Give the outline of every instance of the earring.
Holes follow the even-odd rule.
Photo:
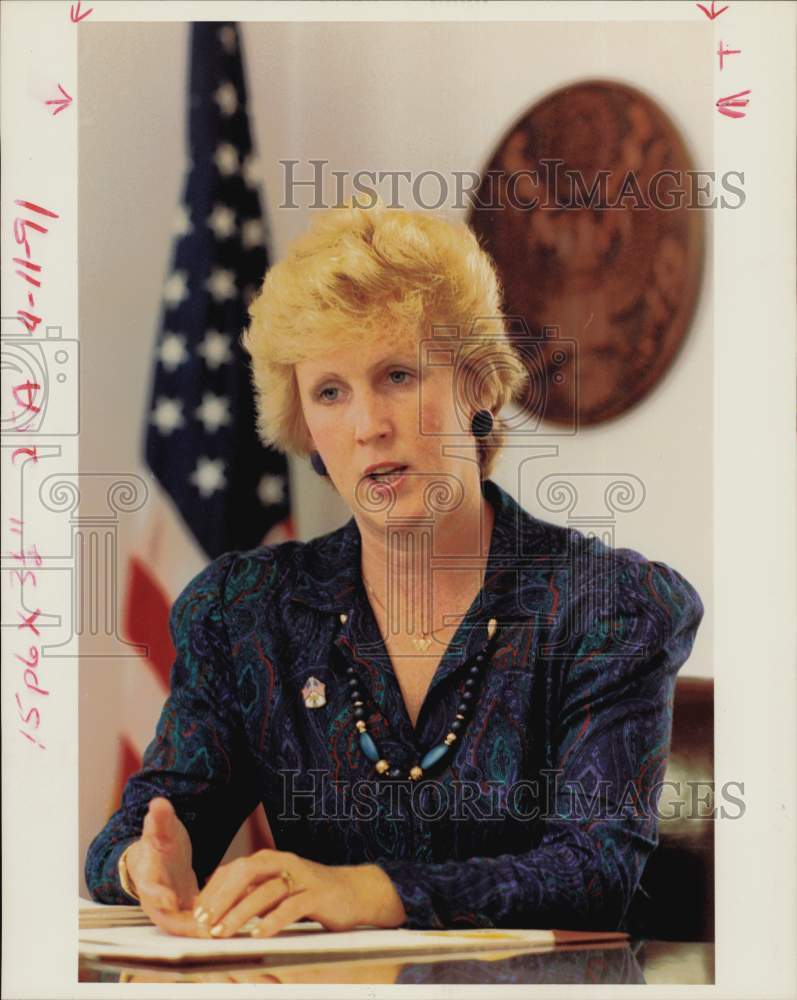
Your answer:
[[[472,418],[471,429],[473,436],[477,438],[483,438],[487,436],[492,432],[494,424],[493,415],[489,410],[484,409],[476,412]]]
[[[323,477],[328,475],[326,467],[318,451],[312,451],[310,455],[310,461],[314,470],[318,475]]]

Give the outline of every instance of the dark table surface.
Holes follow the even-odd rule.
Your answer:
[[[386,956],[297,963],[295,959],[246,962],[233,965],[171,966],[80,958],[78,979],[82,982],[127,982],[150,983],[165,982],[367,984],[536,984],[712,984],[714,980],[714,943],[658,941],[631,941],[599,946],[562,946],[546,951],[513,951],[460,955]]]

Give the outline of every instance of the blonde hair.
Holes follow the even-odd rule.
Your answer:
[[[324,352],[361,343],[364,336],[415,349],[422,338],[434,336],[434,348],[458,345],[458,386],[464,386],[469,418],[477,408],[490,408],[495,419],[492,433],[477,440],[481,478],[488,478],[506,437],[497,412],[523,388],[529,375],[507,336],[500,305],[500,289],[494,265],[469,228],[430,214],[355,203],[330,210],[317,217],[309,231],[291,245],[286,257],[268,270],[260,290],[249,306],[250,323],[241,340],[252,361],[252,377],[257,403],[257,429],[263,443],[279,451],[307,456],[312,446],[301,403],[293,365]],[[443,328],[454,328],[440,337]]]

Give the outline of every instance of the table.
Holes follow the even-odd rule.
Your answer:
[[[635,941],[599,946],[562,946],[546,951],[508,951],[455,955],[391,956],[295,962],[295,959],[264,962],[258,961],[225,965],[169,967],[135,963],[79,959],[79,982],[194,983],[437,984],[710,984],[714,982],[714,943],[655,941]]]

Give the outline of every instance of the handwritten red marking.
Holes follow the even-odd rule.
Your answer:
[[[745,117],[745,113],[741,111],[736,111],[732,108],[746,107],[749,102],[747,99],[741,99],[752,92],[748,89],[732,95],[721,98],[716,102],[716,106],[719,113],[731,118],[741,118]]]
[[[33,738],[31,735],[20,729],[19,732],[24,736],[30,741],[37,744],[41,749],[46,749],[46,746]]]
[[[721,39],[717,53],[719,57],[720,70],[724,70],[724,56],[732,54],[741,54],[741,50],[735,50],[723,48],[723,43]]]
[[[23,278],[30,284],[32,284],[36,287],[41,287],[41,282],[33,277],[18,269],[14,272]]]
[[[34,728],[38,728],[40,721],[40,714],[37,708],[34,707],[29,710],[25,716],[21,716],[23,722],[28,724],[32,715],[36,715],[36,720],[34,724]],[[19,709],[21,713],[25,711],[18,693],[16,693],[15,696]]]
[[[28,548],[27,553],[22,550],[16,553],[10,551],[8,554],[19,561],[22,561],[24,565],[27,565],[27,560],[29,559],[33,560],[36,566],[40,566],[43,560],[37,549],[36,545],[34,544]]]
[[[25,410],[29,410],[34,413],[40,412],[40,408],[33,403],[34,394],[34,390],[40,390],[42,385],[28,381],[11,388],[16,402]],[[27,402],[19,398],[19,390],[27,392]]]
[[[30,306],[33,307],[35,303],[33,294],[29,292],[28,295],[28,301]]]
[[[30,257],[30,244],[25,230],[29,227],[37,231],[45,234],[49,231],[47,228],[29,220],[18,217],[14,219],[13,226],[14,237],[18,245],[24,246],[26,255]]]
[[[26,311],[18,309],[17,311],[17,315],[22,321],[29,333],[34,332],[38,325],[42,322],[42,318]]]
[[[51,218],[61,218],[58,214],[42,207],[34,203],[19,199],[15,199],[15,204]]]
[[[14,450],[11,455],[12,465],[15,464],[15,459],[18,454],[24,454],[32,458],[34,462],[38,462],[37,447],[35,446],[33,447],[21,447]]]
[[[32,570],[26,570],[10,569],[9,573],[17,576],[20,586],[24,586],[25,580],[29,575],[32,579],[33,586],[37,586],[37,580],[35,575]]]
[[[88,17],[93,11],[93,7],[82,13],[80,11],[80,0],[78,0],[77,6],[73,5],[70,8],[70,18],[73,23],[77,23]]]
[[[34,668],[38,665],[39,659],[39,649],[35,646],[30,646],[28,654],[31,659],[29,660],[19,654],[15,654],[16,658],[28,667]]]
[[[38,678],[36,674],[32,669],[28,668],[23,672],[23,679],[27,689],[43,696],[48,696],[50,692],[47,690],[40,687]]]
[[[21,534],[20,528],[25,523],[19,519],[13,517],[9,517],[12,524],[11,532]],[[15,527],[12,525],[19,525],[19,527]]]
[[[728,5],[722,7],[719,11],[715,11],[715,0],[711,0],[711,10],[710,12],[703,4],[697,3],[696,6],[701,9],[706,16],[711,20],[712,20],[721,15],[724,11],[728,9]]]
[[[39,631],[33,623],[42,611],[37,608],[36,611],[26,618],[21,611],[17,611],[18,615],[22,618],[22,624],[17,625],[17,629],[30,628],[38,638],[40,634]]]
[[[63,98],[49,100],[45,101],[45,105],[58,105],[57,109],[53,112],[53,116],[58,114],[71,104],[72,98],[59,83],[58,88],[64,96]]]
[[[17,263],[30,269],[38,272],[42,270],[41,265],[38,265],[29,260],[23,258],[16,257],[12,258],[14,263]]]

